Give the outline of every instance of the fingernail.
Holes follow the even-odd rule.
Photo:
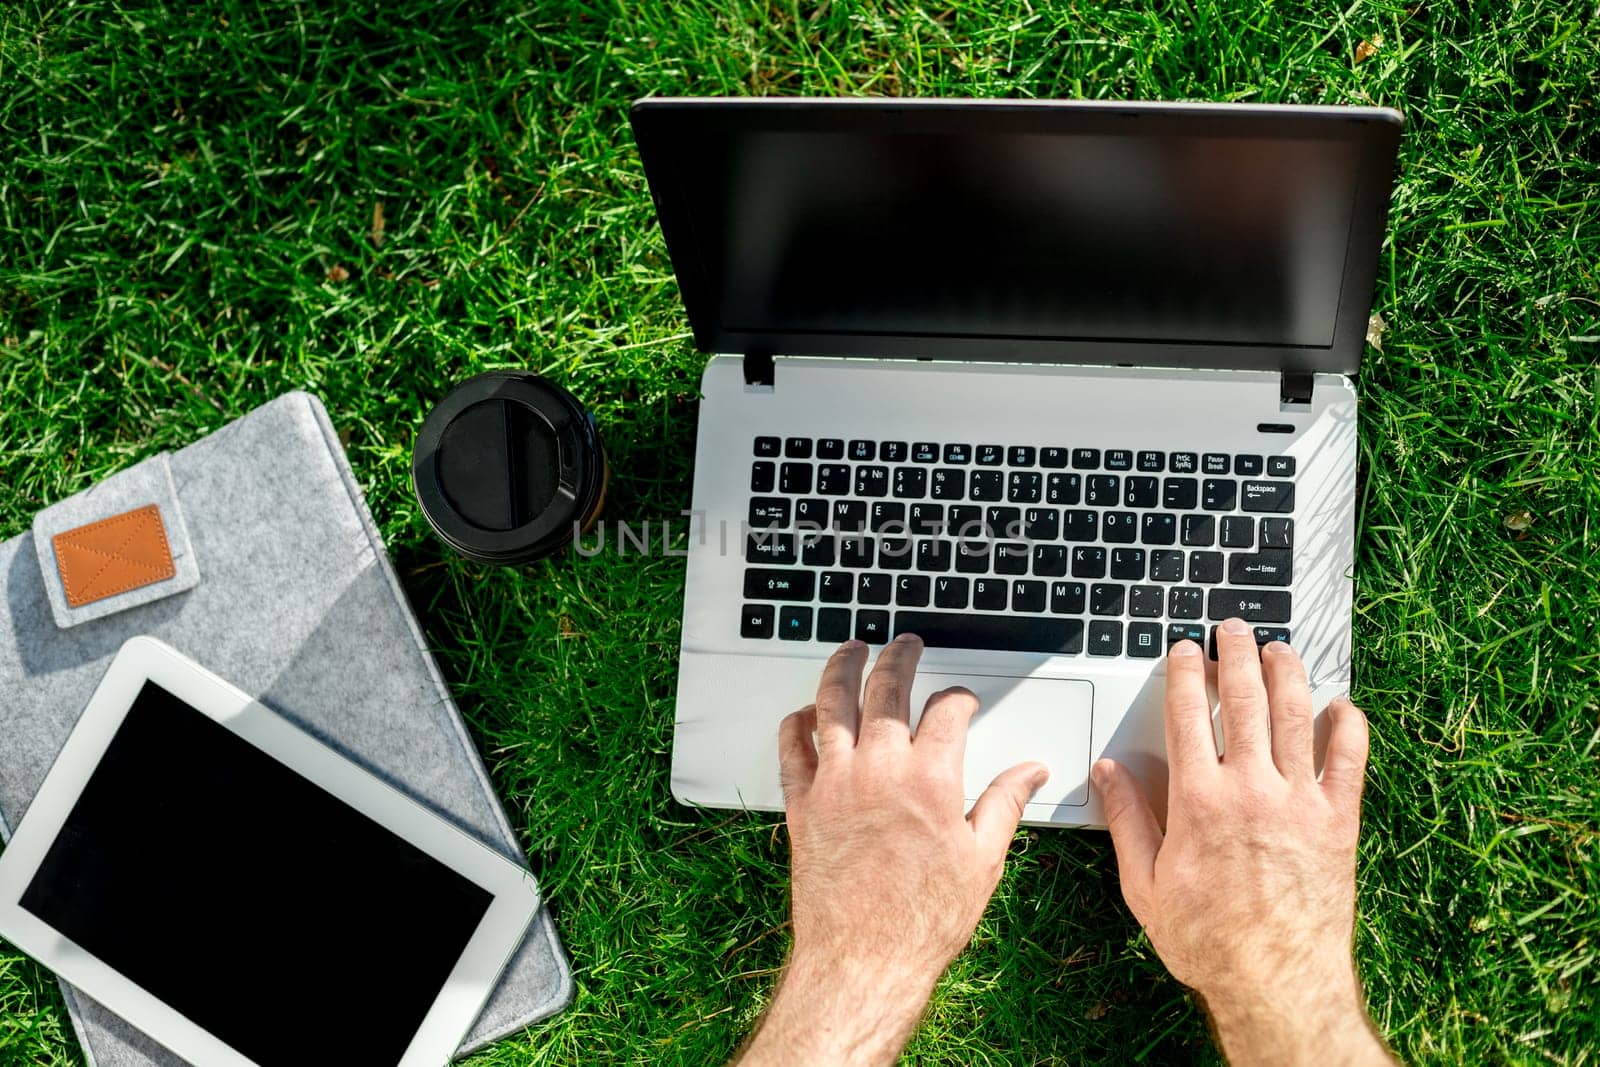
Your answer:
[[[1265,642],[1263,649],[1264,654],[1279,655],[1290,650],[1287,642],[1276,640]]]
[[[1091,779],[1096,788],[1103,789],[1108,784],[1111,773],[1111,764],[1109,760],[1101,759],[1093,764],[1091,771]]]
[[[908,643],[920,640],[915,634],[907,632],[899,635],[895,638],[895,643]]]
[[[1249,633],[1249,627],[1242,619],[1235,617],[1225,621],[1220,625],[1223,631],[1233,635],[1243,635]]]
[[[846,641],[840,646],[841,650],[853,650],[859,648],[865,647],[865,643],[857,639],[851,639]]]
[[[1195,642],[1185,639],[1172,645],[1168,653],[1169,656],[1194,656],[1200,653],[1199,647]]]

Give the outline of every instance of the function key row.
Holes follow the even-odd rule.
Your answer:
[[[759,436],[754,439],[754,455],[761,458],[848,460],[856,462],[905,462],[932,464],[1031,467],[1058,469],[1162,472],[1249,476],[1292,477],[1295,472],[1295,456],[1263,456],[1256,454],[1203,453],[1113,449],[1043,447],[950,443],[854,440],[826,438]]]

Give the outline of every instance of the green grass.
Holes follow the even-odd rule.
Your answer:
[[[571,1010],[478,1056],[472,1063],[707,1062],[728,1055],[762,1007],[786,946],[786,844],[773,818],[696,813],[672,802],[667,783],[682,562],[602,556],[498,573],[445,557],[407,491],[408,448],[424,410],[456,380],[489,366],[528,366],[564,382],[596,408],[616,466],[612,518],[669,518],[688,503],[699,368],[625,120],[629,101],[644,94],[882,94],[1187,99],[1389,104],[1409,119],[1376,305],[1388,328],[1365,364],[1355,696],[1371,711],[1374,740],[1360,873],[1359,952],[1377,1022],[1407,1059],[1422,1063],[1600,1063],[1600,718],[1596,622],[1600,615],[1600,167],[1600,21],[1593,4],[1555,0],[1358,0],[1353,4],[1159,2],[1146,7],[953,0],[937,7],[830,4],[384,2],[161,4],[127,2],[0,6],[0,537],[25,532],[33,511],[151,453],[183,445],[288,388],[324,397],[410,594],[534,862],[578,971]],[[1103,834],[1025,833],[973,947],[951,970],[908,1054],[917,1063],[1193,1062],[1210,1059],[1202,1020],[1123,910]],[[50,975],[0,945],[0,1063],[82,1063]]]

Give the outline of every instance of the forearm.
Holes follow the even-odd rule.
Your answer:
[[[1257,1064],[1317,1067],[1393,1067],[1396,1061],[1370,1023],[1354,973],[1331,982],[1309,982],[1286,997],[1202,997],[1218,1042],[1228,1062],[1236,1067],[1250,1067]]]
[[[785,969],[772,1002],[754,1034],[734,1060],[741,1067],[785,1067],[823,1063],[857,1065],[893,1064],[917,1025],[932,989],[932,980],[889,967],[824,960],[792,959]]]

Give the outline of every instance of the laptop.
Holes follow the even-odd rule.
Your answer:
[[[1078,102],[649,98],[633,107],[632,126],[697,347],[711,354],[702,381],[672,760],[672,793],[686,805],[781,811],[776,737],[781,718],[813,701],[822,663],[847,638],[878,646],[905,631],[926,643],[911,709],[947,685],[968,685],[983,704],[970,729],[964,779],[969,802],[1006,766],[1040,758],[1052,773],[1023,815],[1029,825],[1104,826],[1087,772],[1101,755],[1129,765],[1164,807],[1164,650],[1180,638],[1212,648],[1217,624],[1236,615],[1252,624],[1258,642],[1290,641],[1306,661],[1318,713],[1350,684],[1357,423],[1356,389],[1402,118],[1378,108]]]

